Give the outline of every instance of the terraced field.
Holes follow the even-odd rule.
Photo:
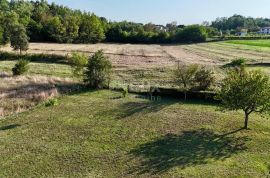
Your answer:
[[[200,56],[210,58],[214,60],[226,62],[236,58],[245,58],[251,63],[269,63],[270,61],[270,47],[266,47],[254,46],[242,44],[235,44],[228,42],[217,42],[213,43],[204,43],[202,44],[184,45],[180,47],[188,52],[193,53],[194,53]]]
[[[267,47],[268,42],[270,45],[270,40],[257,40],[252,42],[246,41],[240,41],[242,42],[236,41],[216,42],[196,44],[186,45],[144,45],[122,44],[62,44],[40,43],[31,43],[27,52],[27,53],[40,54],[54,54],[66,56],[74,52],[80,52],[90,55],[101,48],[112,62],[114,67],[113,83],[116,85],[128,84],[139,85],[143,85],[146,83],[152,85],[170,87],[172,86],[172,70],[177,66],[178,62],[188,64],[194,63],[204,65],[215,70],[218,76],[223,75],[222,71],[218,68],[234,59],[243,57],[247,59],[250,64],[249,69],[261,69],[270,75],[270,47]],[[48,76],[67,77],[72,77],[70,66],[66,64],[61,64],[42,62],[31,63],[31,68],[29,74],[34,75],[39,74]],[[7,72],[14,66],[14,61],[6,60],[8,61],[0,61],[0,70]],[[13,52],[11,48],[7,46],[1,48],[2,51]]]

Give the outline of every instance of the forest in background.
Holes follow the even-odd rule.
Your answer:
[[[110,21],[103,17],[97,17],[94,13],[84,12],[78,10],[74,10],[64,6],[53,3],[51,4],[44,0],[36,1],[10,0],[10,2],[6,0],[0,0],[0,42],[3,44],[9,43],[12,33],[17,33],[12,30],[20,29],[26,31],[28,37],[31,42],[45,42],[68,43],[92,43],[105,42],[128,43],[178,43],[201,42],[206,41],[207,37],[212,37],[220,35],[222,30],[226,34],[233,33],[242,29],[242,28],[246,28],[251,32],[256,32],[261,27],[266,26],[270,26],[270,19],[244,17],[240,15],[235,15],[229,18],[218,18],[211,23],[207,22],[204,22],[200,25],[191,25],[189,26],[179,25],[175,22],[169,23],[165,26],[151,23],[145,24],[124,21],[122,22],[116,22]]]

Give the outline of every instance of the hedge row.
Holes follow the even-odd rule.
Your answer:
[[[68,57],[66,56],[57,55],[49,54],[26,54],[21,56],[18,54],[14,53],[4,52],[0,51],[0,60],[18,60],[20,58],[28,60],[32,62],[37,62],[50,63],[54,63],[67,64],[68,62]]]

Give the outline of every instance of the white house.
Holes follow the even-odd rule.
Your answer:
[[[244,36],[248,35],[248,30],[246,29],[240,29],[242,30],[238,30],[240,31],[235,34],[237,36],[246,37]]]
[[[259,33],[262,34],[269,35],[270,33],[270,27],[264,27],[260,28],[260,29]]]

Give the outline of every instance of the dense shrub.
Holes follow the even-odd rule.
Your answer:
[[[20,59],[15,65],[14,68],[12,68],[13,75],[21,75],[25,73],[29,70],[29,61],[24,59]]]
[[[128,94],[128,88],[123,88],[122,93],[123,98],[127,98],[126,97]]]
[[[202,42],[206,41],[207,36],[207,32],[205,27],[197,25],[192,25],[184,28],[184,29],[177,32],[174,41],[177,42],[188,42],[186,43],[193,42]]]
[[[225,65],[223,66],[225,67],[239,67],[247,65],[246,64],[246,59],[244,58],[241,58],[237,59],[231,60],[233,61],[229,63]]]
[[[196,72],[195,77],[195,83],[196,81],[198,85],[197,90],[204,91],[208,89],[213,85],[215,80],[214,79],[213,71],[209,70],[204,67],[202,67]]]
[[[84,70],[87,65],[88,61],[87,56],[82,53],[73,53],[71,58],[69,60],[71,65],[73,69],[73,74],[77,77],[82,76]]]
[[[102,50],[97,51],[94,55],[90,57],[84,73],[84,82],[91,88],[95,89],[108,88],[110,83],[111,78],[112,66],[111,62],[108,59],[104,54]]]
[[[51,99],[45,102],[45,106],[48,107],[53,106],[57,106],[59,103],[58,99],[54,98],[55,99]]]

